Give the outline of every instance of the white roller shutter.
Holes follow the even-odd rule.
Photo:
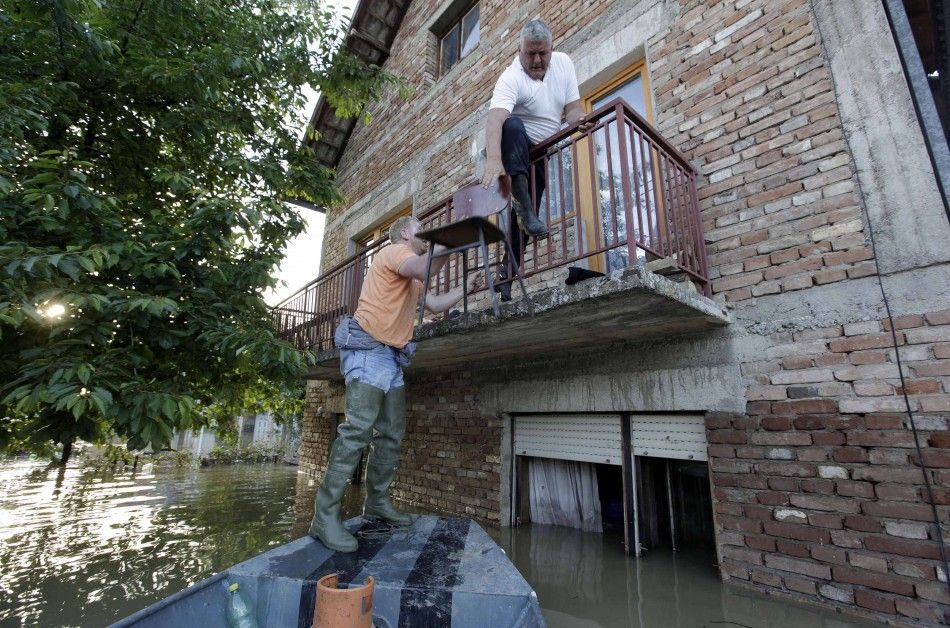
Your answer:
[[[638,414],[631,417],[631,447],[634,455],[687,460],[707,460],[707,444],[703,415],[642,415]]]
[[[617,465],[621,464],[622,441],[619,415],[596,415],[559,414],[555,415],[516,416],[514,433],[515,454],[519,455]]]

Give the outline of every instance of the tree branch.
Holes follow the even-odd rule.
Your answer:
[[[131,36],[141,14],[145,4],[144,0],[140,0],[139,4],[131,22],[126,29],[126,33],[120,46],[120,51],[123,56],[125,55],[129,42]]]

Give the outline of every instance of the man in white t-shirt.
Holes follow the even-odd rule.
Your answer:
[[[544,188],[544,170],[541,163],[534,164],[535,192],[533,204],[530,190],[529,149],[561,129],[563,117],[569,126],[583,121],[585,114],[579,94],[574,65],[566,54],[552,51],[552,33],[543,21],[534,20],[527,23],[521,31],[518,57],[504,71],[497,81],[493,92],[486,125],[486,146],[487,160],[482,182],[487,187],[506,172],[512,179],[513,213],[509,222],[509,237],[517,258],[511,261],[513,271],[521,265],[525,235],[537,237],[548,233],[548,226],[536,215]],[[500,280],[509,277],[509,261],[506,256],[499,274]],[[502,300],[510,300],[510,282],[501,286]]]

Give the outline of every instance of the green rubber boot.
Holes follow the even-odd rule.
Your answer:
[[[358,545],[356,538],[347,531],[342,523],[340,514],[341,504],[348,484],[359,462],[361,452],[369,444],[373,429],[383,403],[383,390],[353,379],[346,387],[346,421],[339,426],[337,437],[333,444],[323,482],[315,497],[315,512],[308,535],[319,540],[328,548],[341,552],[351,552],[356,550]]]
[[[411,516],[396,509],[391,502],[389,491],[399,463],[401,444],[406,425],[405,404],[405,387],[392,388],[384,397],[381,413],[376,425],[376,433],[367,466],[365,485],[366,489],[363,517],[382,520],[397,526],[409,526],[412,522]]]

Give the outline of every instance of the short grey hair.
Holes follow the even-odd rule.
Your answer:
[[[552,33],[550,29],[542,20],[532,20],[525,24],[521,31],[521,41],[530,41],[534,42],[541,41],[553,41]]]
[[[403,240],[402,231],[414,223],[419,224],[419,222],[414,216],[404,216],[397,219],[389,228],[389,234],[390,242],[395,243]]]

